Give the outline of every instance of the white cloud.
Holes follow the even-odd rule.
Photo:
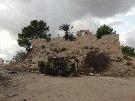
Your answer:
[[[95,33],[97,28],[100,26],[100,22],[95,19],[96,18],[89,16],[91,15],[87,15],[81,18],[82,19],[74,20],[71,24],[73,27],[74,25],[73,31],[76,32],[79,30],[89,30],[94,33]]]
[[[112,27],[115,26],[119,26],[125,23],[125,21],[124,23],[122,16],[123,18],[123,14],[118,14],[116,15],[111,17],[105,18],[100,18],[94,17],[95,21],[99,22],[100,26],[101,25],[105,24],[110,26]]]
[[[18,45],[16,40],[13,39],[11,35],[8,31],[3,30],[1,31],[0,32],[0,57],[4,58],[5,59],[12,59],[13,55],[15,55],[16,51],[17,51],[21,49]]]
[[[134,7],[129,11],[127,12],[125,16],[131,16],[135,15],[135,7]]]
[[[133,31],[128,31],[130,32],[126,33],[125,37],[126,36],[125,38],[126,42],[125,40],[125,45],[127,45],[135,48],[135,29],[131,30]]]

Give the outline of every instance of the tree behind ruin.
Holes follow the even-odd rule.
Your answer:
[[[34,39],[39,39],[37,38],[44,39],[49,39],[47,38],[51,36],[49,35],[47,35],[47,34],[49,30],[49,26],[47,26],[47,23],[42,20],[38,21],[36,20],[32,20],[34,21],[31,21],[29,25],[23,28],[22,29],[22,33],[18,33],[18,41],[17,39],[19,46],[26,48],[27,52],[31,47],[31,40]]]

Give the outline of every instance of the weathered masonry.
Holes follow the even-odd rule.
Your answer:
[[[38,62],[41,61],[47,61],[47,58],[52,56],[57,56],[62,57],[60,56],[69,57],[76,57],[80,62],[80,66],[83,61],[83,60],[86,56],[86,55],[89,51],[89,50],[93,48],[97,48],[101,50],[101,51],[105,51],[107,53],[112,57],[110,58],[115,58],[122,55],[121,48],[120,49],[119,35],[115,34],[107,35],[102,37],[102,39],[97,40],[96,36],[92,35],[92,32],[89,32],[89,30],[81,30],[77,32],[76,40],[74,41],[67,41],[63,38],[57,38],[51,39],[50,43],[43,39],[36,39],[32,40],[32,47],[33,49],[29,52],[27,57],[23,62],[19,63],[19,66],[27,67],[32,68],[38,68]]]

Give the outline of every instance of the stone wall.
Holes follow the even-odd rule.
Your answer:
[[[41,39],[36,39],[32,40],[32,46],[33,48],[37,47],[35,48],[40,48],[45,46],[46,48],[50,46],[57,48],[67,48],[67,49],[72,51],[79,50],[81,48],[86,46],[91,47],[95,47],[103,50],[109,53],[117,53],[121,51],[120,47],[119,36],[120,35],[115,34],[113,35],[107,35],[102,37],[102,39],[97,40],[96,36],[90,35],[78,36],[76,37],[76,41],[66,41],[62,38],[59,38],[53,39],[49,42],[46,42],[48,41],[42,39],[40,40]]]
[[[74,56],[79,59],[81,65],[88,52],[91,50],[89,49],[97,48],[101,50],[99,51],[104,51],[110,55],[112,59],[113,58],[116,58],[122,56],[121,47],[120,49],[119,35],[115,34],[103,36],[102,39],[97,40],[96,36],[92,35],[92,33],[87,30],[82,30],[78,32],[77,31],[77,36],[75,41],[65,41],[65,39],[63,38],[59,38],[51,39],[50,43],[43,39],[36,39],[32,40],[32,45],[33,49],[28,54],[28,55],[24,61],[19,64],[20,66],[32,68],[38,68],[38,61],[47,61],[47,58],[51,56],[65,56],[72,57]]]

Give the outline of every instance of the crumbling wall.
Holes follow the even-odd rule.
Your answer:
[[[63,38],[59,38],[51,39],[50,43],[43,39],[36,39],[32,40],[32,46],[33,48],[26,59],[18,65],[22,66],[22,65],[26,67],[33,68],[38,68],[38,61],[47,61],[47,58],[51,56],[63,56],[74,57],[78,58],[80,62],[79,64],[81,65],[83,61],[83,60],[86,56],[90,49],[95,48],[97,48],[108,53],[111,57],[111,58],[115,58],[121,56],[122,56],[121,47],[120,49],[119,35],[115,34],[103,36],[102,39],[97,40],[96,36],[92,35],[92,33],[86,30],[82,30],[79,32],[77,32],[77,36],[75,41],[67,41]]]

